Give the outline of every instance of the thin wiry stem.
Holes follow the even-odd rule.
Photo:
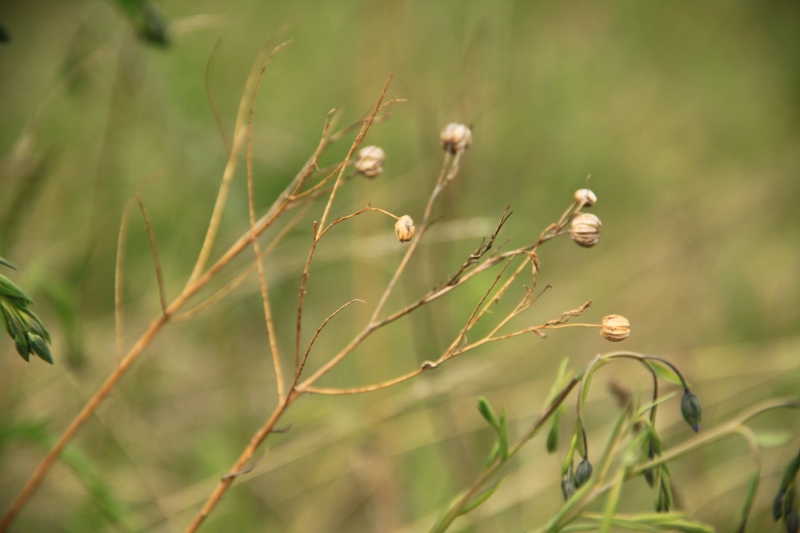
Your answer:
[[[383,104],[384,97],[393,76],[390,76],[384,86],[374,110],[367,117],[339,168],[339,172],[335,181],[320,221],[314,223],[313,239],[305,265],[298,297],[295,343],[295,372],[300,367],[300,347],[302,328],[302,314],[307,282],[310,274],[310,266],[318,243],[326,227],[326,222],[346,168],[351,158],[360,145],[364,137],[371,126],[376,115],[394,100]]]
[[[296,385],[307,361],[311,350],[319,335],[328,323],[337,315],[347,307],[355,302],[366,303],[364,300],[358,299],[353,299],[341,306],[324,320],[322,324],[318,328],[310,341],[297,370],[293,382],[293,386]]]
[[[203,311],[213,306],[227,296],[244,282],[252,271],[256,268],[256,262],[254,261],[233,279],[205,300],[185,312],[171,318],[171,322],[178,323],[187,321]],[[306,204],[303,209],[297,212],[290,222],[278,233],[260,253],[259,259],[263,260],[273,252],[277,246],[307,213],[311,204]]]
[[[167,315],[167,303],[163,280],[163,276],[157,247],[155,238],[147,211],[139,194],[136,194],[136,199],[140,208],[148,235],[156,274],[160,303],[163,315]]]
[[[117,250],[115,268],[115,354],[117,365],[119,365],[123,355],[124,325],[123,307],[124,291],[124,269],[125,243],[127,235],[128,218],[131,202],[129,201],[123,211],[118,237]]]
[[[280,402],[284,395],[285,387],[280,354],[278,346],[266,278],[264,273],[259,244],[257,238],[253,237],[252,242],[265,317],[276,382],[277,394]],[[288,42],[282,44],[273,51],[264,63],[255,84],[251,98],[247,134],[247,180],[249,217],[251,234],[255,234],[256,215],[255,208],[253,178],[253,149],[252,145],[253,127],[256,99],[264,74],[275,54],[283,47],[289,44]]]
[[[212,109],[213,114],[227,154],[231,154],[231,147],[225,129],[214,95],[211,80],[211,73],[213,60],[219,48],[221,40],[218,38],[208,58],[205,71],[205,85],[207,98]]]
[[[234,128],[233,140],[213,211],[209,223],[208,229],[199,255],[188,281],[187,285],[197,280],[205,268],[213,248],[225,208],[231,183],[237,167],[239,154],[246,136],[245,118],[247,113],[250,94],[258,75],[258,68],[264,61],[264,56],[273,38],[269,39],[258,55],[251,69],[240,101]]]
[[[147,329],[122,359],[102,385],[89,399],[76,417],[72,420],[40,463],[12,503],[0,522],[0,533],[5,532],[39,486],[64,449],[108,396],[121,379],[167,323],[169,318],[181,310],[192,297],[213,279],[256,238],[271,227],[288,205],[290,196],[297,192],[311,172],[324,148],[330,145],[328,134],[328,120],[326,119],[323,135],[317,149],[300,171],[279,196],[267,212],[247,231],[207,270],[203,271],[204,258],[199,257],[195,270],[195,279],[189,281],[180,294],[157,319],[151,322]],[[244,130],[237,127],[231,158],[225,172],[231,175],[235,166],[234,154],[238,153]],[[272,424],[295,397],[284,401]],[[272,425],[268,425],[260,435],[259,444],[272,429]],[[206,236],[205,246],[212,242],[216,229]],[[246,102],[249,88],[243,97]],[[215,216],[219,216],[219,211],[215,211]],[[209,229],[214,226],[213,220]]]

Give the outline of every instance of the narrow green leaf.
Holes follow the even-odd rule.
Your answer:
[[[495,414],[487,399],[484,397],[480,397],[478,400],[478,409],[480,413],[483,417],[491,426],[497,430],[499,430],[499,423]]]
[[[467,504],[463,507],[459,513],[459,516],[466,514],[470,512],[488,500],[497,490],[504,480],[501,479],[476,496]]]
[[[559,419],[560,417],[558,411],[552,417],[551,427],[547,437],[546,444],[546,448],[548,453],[552,454],[557,450],[559,442],[559,435],[560,431],[559,424]]]
[[[10,263],[4,259],[5,258],[0,257],[0,265],[3,265],[10,268],[14,270],[16,270],[16,267],[15,267]]]
[[[501,456],[504,461],[508,459],[508,452],[509,454],[508,445],[508,438],[507,421],[506,412],[505,408],[503,408],[500,415],[498,431],[498,442]]]
[[[744,531],[747,522],[755,499],[759,484],[760,478],[760,470],[756,469],[752,474],[749,482],[742,509],[740,531]]]
[[[678,385],[683,387],[683,383],[678,376],[672,369],[665,365],[657,361],[653,360],[647,360],[652,366],[657,376],[664,381]]]
[[[652,409],[652,408],[657,406],[678,395],[678,390],[673,392],[662,396],[659,399],[653,402],[649,402],[643,405],[638,409],[637,413],[637,417],[643,415]]]
[[[783,446],[792,440],[793,436],[791,432],[782,432],[778,431],[774,432],[760,431],[762,432],[755,432],[756,439],[760,448],[773,448]]]

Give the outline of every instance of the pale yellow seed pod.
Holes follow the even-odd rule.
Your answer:
[[[442,131],[440,135],[440,143],[442,148],[447,151],[454,154],[468,148],[472,142],[472,137],[471,130],[466,125],[455,123],[450,123]]]
[[[630,335],[630,323],[625,317],[618,315],[609,315],[602,318],[600,331],[601,335],[606,339],[613,342],[619,342],[624,340]]]
[[[407,242],[412,239],[415,233],[415,227],[413,221],[409,215],[404,215],[398,219],[395,225],[395,232],[397,237],[400,242]]]
[[[355,167],[358,172],[369,178],[373,178],[381,174],[383,170],[382,166],[385,159],[385,154],[383,150],[376,146],[369,146],[360,150],[355,163]]]
[[[575,192],[574,197],[575,200],[581,207],[585,206],[589,207],[593,206],[597,202],[597,198],[594,192],[589,189],[580,189]]]
[[[573,241],[584,247],[591,247],[597,244],[599,240],[602,224],[599,218],[593,214],[586,213],[582,213],[573,218],[571,224],[570,235]]]

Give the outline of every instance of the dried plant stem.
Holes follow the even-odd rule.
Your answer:
[[[185,530],[185,533],[195,532],[202,524],[219,502],[224,494],[236,478],[238,473],[242,472],[250,461],[260,445],[274,429],[276,424],[287,408],[296,400],[297,396],[290,393],[285,399],[281,401],[268,420],[253,436],[248,445],[234,464],[229,474],[222,477],[219,483],[200,511]]]
[[[123,211],[118,237],[117,250],[115,266],[115,355],[118,366],[123,356],[124,321],[123,312],[124,286],[124,268],[125,246],[127,233],[128,215],[131,203],[129,201]]]
[[[226,205],[231,182],[236,170],[239,154],[246,137],[245,119],[248,108],[248,103],[251,92],[258,76],[257,66],[266,60],[261,58],[265,55],[269,41],[262,49],[252,68],[241,97],[234,129],[233,141],[226,166],[223,173],[223,177],[204,241],[195,266],[187,284],[192,283],[201,275],[207,263],[214,244]],[[287,41],[274,49],[269,55],[266,61],[271,59],[277,52],[292,41]]]
[[[329,120],[326,119],[322,138],[315,152],[292,181],[288,185],[265,214],[247,231],[207,270],[198,275],[186,285],[181,293],[147,329],[108,377],[99,390],[95,392],[61,435],[31,476],[0,522],[0,533],[5,532],[38,487],[67,444],[72,440],[84,424],[110,393],[118,382],[174,314],[181,310],[191,297],[208,284],[216,275],[277,220],[290,204],[290,199],[303,185],[306,178],[311,174],[323,149],[330,145],[328,136]],[[241,141],[238,132],[223,180],[232,173],[235,166],[233,154],[238,152]],[[280,413],[296,396],[289,393],[280,405]],[[210,229],[205,243],[213,241],[214,231]],[[262,435],[259,444],[272,428],[271,425]],[[217,205],[212,218],[221,214]],[[205,262],[201,256],[195,268]],[[361,137],[366,133],[363,127]],[[238,127],[239,132],[245,131]],[[355,150],[351,146],[351,153]]]
[[[285,392],[284,379],[271,306],[269,297],[268,286],[260,257],[261,255],[258,241],[255,237],[256,214],[254,196],[253,173],[253,150],[252,135],[256,98],[264,74],[273,56],[282,47],[278,47],[267,59],[263,65],[256,81],[251,98],[247,131],[247,152],[246,156],[247,170],[247,181],[250,230],[253,236],[252,241],[265,318],[276,381],[276,387],[279,403],[284,396]],[[289,202],[284,202],[283,209],[287,207]]]
[[[160,261],[155,238],[147,211],[142,200],[140,195],[136,193],[136,199],[140,208],[147,231],[152,253],[159,292],[159,297],[162,313],[166,315],[167,304],[164,286],[163,277]]]

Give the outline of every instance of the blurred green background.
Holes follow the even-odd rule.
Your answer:
[[[54,440],[114,367],[114,266],[119,225],[125,204],[138,189],[151,215],[169,296],[176,296],[192,271],[225,165],[226,151],[207,98],[204,77],[210,53],[220,39],[210,78],[228,136],[250,67],[261,46],[282,24],[294,42],[275,59],[259,93],[254,130],[256,204],[263,212],[314,150],[327,112],[339,106],[345,125],[365,114],[391,72],[390,98],[406,98],[364,141],[387,150],[386,172],[375,180],[354,179],[336,200],[335,215],[370,204],[419,218],[443,158],[437,134],[448,121],[473,124],[473,141],[458,179],[437,206],[442,231],[421,247],[388,309],[416,298],[457,268],[510,205],[514,213],[501,235],[507,249],[529,243],[564,210],[590,173],[604,236],[590,251],[562,238],[542,247],[539,283],[554,286],[515,326],[538,324],[592,299],[586,322],[615,312],[629,318],[634,328],[623,348],[668,357],[679,365],[704,403],[704,428],[711,428],[757,400],[800,393],[800,65],[800,5],[796,1],[660,2],[301,1],[291,2],[162,0],[157,6],[169,23],[170,46],[163,50],[141,42],[117,4],[99,0],[4,3],[0,21],[12,38],[0,47],[0,254],[21,269],[11,277],[27,290],[54,336],[55,367],[19,359],[10,340],[0,341],[0,507],[6,508]],[[477,475],[491,444],[491,434],[474,407],[480,394],[508,410],[516,435],[539,413],[562,357],[579,366],[612,347],[592,329],[553,331],[545,341],[530,335],[473,352],[407,384],[361,397],[304,397],[285,417],[291,431],[268,438],[261,462],[228,493],[203,531],[426,531],[441,508]],[[275,405],[274,381],[256,278],[252,276],[241,289],[192,322],[166,327],[70,448],[18,519],[14,531],[181,531]],[[371,304],[346,310],[322,336],[309,365],[316,367],[362,328],[403,251],[386,219],[368,214],[334,231],[321,245],[308,288],[306,335],[343,302],[360,297]],[[323,381],[325,386],[369,384],[410,370],[445,349],[492,278],[484,276],[372,338]],[[562,505],[557,473],[565,450],[549,457],[540,438],[527,445],[493,499],[457,524],[453,531],[519,531],[543,524]],[[732,440],[679,460],[672,467],[683,510],[724,530],[734,528],[751,464],[744,444]],[[128,348],[158,313],[158,297],[146,230],[134,209],[126,248],[125,343]],[[290,350],[299,278],[319,203],[266,262],[282,346]],[[759,418],[755,427],[795,434],[787,445],[767,450],[752,531],[779,531],[767,512],[783,466],[800,445],[798,414],[782,412]],[[602,442],[617,413],[607,379],[648,395],[649,379],[633,363],[606,368],[593,388],[587,413],[591,441]],[[247,201],[242,159],[214,255],[223,252],[247,227]],[[689,437],[675,398],[661,412],[660,423],[668,447]],[[624,488],[622,511],[652,510],[654,495],[639,478]],[[213,283],[215,289],[249,264],[247,252]],[[333,146],[323,163],[342,159],[349,141]],[[570,429],[575,405],[570,400],[564,430]]]

